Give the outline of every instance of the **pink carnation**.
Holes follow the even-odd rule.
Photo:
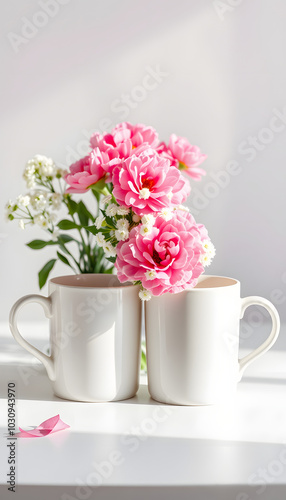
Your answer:
[[[207,155],[201,153],[200,148],[196,146],[190,144],[187,139],[182,137],[178,137],[173,133],[170,138],[168,146],[171,153],[173,157],[177,159],[180,163],[179,168],[183,169],[189,176],[195,180],[200,180],[202,175],[206,175],[206,172],[202,169],[197,167],[207,158]]]
[[[131,207],[136,214],[140,215],[159,211],[166,207],[170,207],[176,204],[180,204],[184,202],[189,192],[185,180],[177,168],[171,167],[169,161],[160,157],[153,149],[147,149],[138,155],[134,154],[130,158],[123,160],[121,165],[114,168],[112,178],[114,188],[113,194],[119,204]]]
[[[162,141],[157,148],[157,152],[162,156],[166,158],[170,159],[172,165],[177,166],[180,170],[184,170],[189,176],[195,180],[200,180],[202,176],[207,174],[203,169],[197,167],[208,157],[206,155],[201,153],[200,149],[196,146],[190,144],[186,138],[176,136],[175,134],[172,134],[170,138],[168,146]]]
[[[125,159],[132,155],[134,149],[143,145],[151,147],[156,147],[158,142],[157,133],[153,128],[141,124],[133,125],[127,122],[124,122],[117,125],[111,132],[106,134],[94,133],[90,139],[91,148],[99,148],[100,151],[106,153],[108,157],[108,161],[102,165],[105,170],[110,173],[114,169],[115,160]]]
[[[147,143],[150,147],[155,148],[158,143],[158,135],[154,128],[150,126],[146,126],[142,124],[138,124],[134,125],[128,122],[122,122],[115,127],[112,132],[115,136],[119,133],[119,137],[123,136],[127,133],[132,143],[133,148],[137,147],[143,144],[143,143]]]
[[[160,295],[167,292],[177,293],[196,285],[198,278],[205,269],[199,260],[202,253],[201,232],[191,214],[179,211],[175,211],[172,219],[169,222],[158,216],[151,232],[148,236],[143,236],[140,232],[140,225],[135,227],[131,230],[129,240],[118,244],[117,249],[117,257],[115,265],[120,282],[131,281],[141,281],[144,288],[148,290],[154,295]]]
[[[70,166],[70,172],[66,175],[65,180],[71,186],[65,191],[68,193],[83,193],[87,191],[92,185],[96,183],[106,175],[106,171],[102,167],[102,163],[107,160],[107,157],[104,158],[104,156],[98,149],[91,151],[90,154],[76,162]]]

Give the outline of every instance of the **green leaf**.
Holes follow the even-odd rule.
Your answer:
[[[48,262],[45,265],[40,271],[38,274],[39,280],[39,285],[40,289],[44,286],[50,273],[53,268],[55,264],[57,259],[53,259]]]
[[[68,235],[64,234],[63,234],[58,237],[58,241],[63,244],[67,243],[71,241],[77,241],[76,239]]]
[[[114,264],[116,261],[116,257],[109,257],[105,259],[112,263]]]
[[[98,234],[99,230],[94,226],[85,226],[84,229],[88,231],[94,235]]]
[[[70,267],[71,267],[71,266],[67,258],[59,252],[57,251],[58,258],[62,261],[62,262]]]
[[[78,206],[77,211],[80,222],[82,226],[87,226],[90,218],[94,223],[95,219],[91,213],[89,211],[85,205],[81,200],[78,204]]]
[[[113,219],[111,217],[107,216],[105,211],[101,209],[100,209],[102,213],[105,218],[107,224],[113,228],[116,229],[116,226]]]
[[[65,219],[58,223],[58,227],[62,230],[66,230],[77,229],[81,227],[74,222],[66,219]]]
[[[27,244],[28,247],[35,250],[41,249],[49,245],[53,245],[57,243],[53,241],[35,240],[34,240],[28,243]]]
[[[91,190],[92,193],[96,199],[98,204],[99,204],[100,200],[100,194],[99,192],[95,190]]]
[[[69,213],[71,216],[74,215],[75,212],[77,212],[77,208],[78,204],[73,200],[69,198],[68,197],[67,204],[69,212]]]

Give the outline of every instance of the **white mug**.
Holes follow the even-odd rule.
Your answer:
[[[139,287],[131,284],[121,284],[116,276],[100,274],[81,274],[54,278],[49,281],[49,296],[28,295],[18,300],[10,311],[10,329],[17,342],[43,363],[52,382],[55,395],[70,400],[96,402],[123,400],[134,396],[139,386],[141,321],[141,302],[138,296]],[[17,313],[22,306],[35,301],[42,305],[46,315],[50,320],[50,333],[51,355],[47,356],[29,343],[22,337],[17,328]]]
[[[145,316],[148,386],[151,397],[160,402],[183,405],[204,405],[227,401],[229,396],[235,393],[236,386],[247,366],[271,347],[278,337],[280,324],[278,312],[274,306],[266,299],[259,297],[240,298],[240,283],[234,279],[223,277],[202,275],[196,287],[177,294],[166,294],[153,298],[146,303]],[[239,322],[247,307],[255,304],[262,306],[269,312],[272,320],[272,330],[266,341],[259,347],[242,359],[238,359],[239,341]]]

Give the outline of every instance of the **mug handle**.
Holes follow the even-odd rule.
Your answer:
[[[269,313],[272,320],[272,329],[270,334],[266,340],[257,348],[252,352],[247,355],[241,359],[238,360],[239,364],[239,381],[242,376],[244,371],[249,364],[257,358],[269,350],[276,341],[279,334],[280,326],[280,322],[279,315],[277,310],[271,302],[264,298],[257,296],[252,296],[241,299],[241,312],[240,319],[242,318],[247,307],[254,305],[258,305],[264,307]]]
[[[47,371],[48,376],[51,381],[55,381],[55,374],[54,365],[52,357],[46,355],[33,346],[22,337],[18,329],[17,324],[17,319],[19,310],[25,305],[31,303],[39,303],[43,307],[45,314],[47,318],[52,318],[52,301],[50,297],[46,297],[39,295],[33,294],[31,295],[27,295],[19,299],[13,306],[10,312],[9,320],[10,328],[12,334],[17,342],[25,349],[33,355],[42,362],[45,367]]]

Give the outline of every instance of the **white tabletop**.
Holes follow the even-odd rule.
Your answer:
[[[234,399],[218,406],[200,407],[188,407],[170,406],[157,403],[150,398],[144,376],[136,397],[126,401],[110,403],[80,403],[61,400],[53,395],[50,383],[43,367],[16,344],[5,327],[1,332],[0,378],[1,382],[0,417],[1,435],[0,474],[0,498],[73,500],[90,499],[153,499],[240,500],[263,499],[286,500],[286,350],[273,349],[247,369]],[[8,470],[7,425],[7,383],[15,381],[17,393],[17,425],[26,429],[34,427],[50,417],[59,414],[62,420],[70,425],[70,429],[42,438],[17,439],[16,494],[8,492],[6,483]],[[40,346],[46,343],[42,325],[26,325],[27,338]]]

